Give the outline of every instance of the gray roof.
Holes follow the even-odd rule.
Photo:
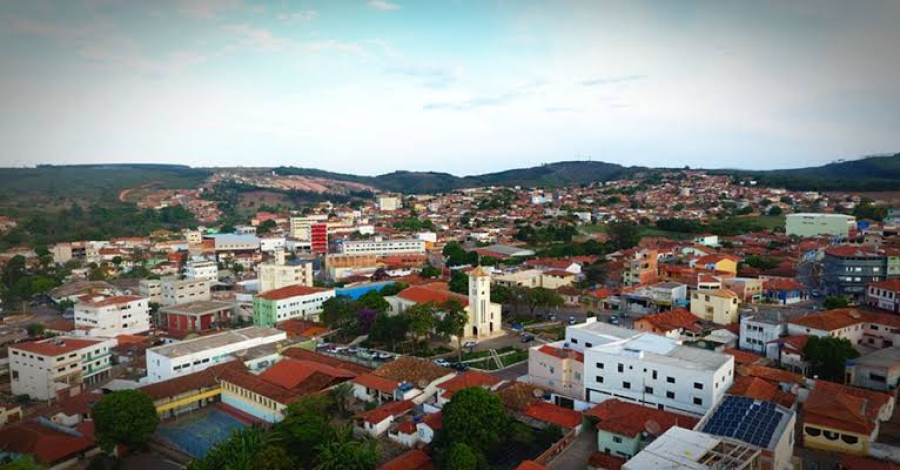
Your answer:
[[[896,347],[891,347],[878,350],[866,355],[848,361],[848,365],[859,365],[869,367],[889,369],[896,368],[900,368],[900,348]]]
[[[173,358],[196,353],[210,349],[218,348],[245,341],[251,339],[263,338],[278,335],[283,336],[287,333],[274,328],[260,327],[254,326],[236,330],[230,330],[220,333],[152,348],[148,350],[164,356]]]

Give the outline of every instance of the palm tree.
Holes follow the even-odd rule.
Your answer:
[[[362,441],[355,441],[352,437],[352,432],[348,426],[344,426],[335,430],[335,435],[333,439],[326,443],[316,447],[317,454],[314,470],[371,470],[376,466],[380,458],[375,441],[366,438]]]
[[[331,389],[331,394],[341,414],[345,414],[349,400],[353,395],[353,385],[349,382],[344,382]]]

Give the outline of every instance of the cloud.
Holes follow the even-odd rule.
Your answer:
[[[218,18],[223,12],[235,9],[241,6],[243,0],[176,0],[177,9],[182,15],[196,19],[210,20]]]
[[[313,10],[301,10],[296,12],[290,13],[281,13],[277,15],[277,19],[284,21],[299,22],[312,21],[318,17],[318,13]]]
[[[423,64],[406,64],[388,67],[387,72],[392,74],[406,76],[417,80],[422,85],[429,88],[446,88],[458,81],[457,73],[452,68],[437,65]]]
[[[581,82],[581,85],[589,87],[602,85],[623,83],[640,80],[647,78],[647,75],[624,75],[626,76],[604,77],[585,80]]]
[[[440,102],[426,103],[423,107],[424,110],[441,110],[464,111],[490,107],[497,107],[508,104],[524,96],[530,95],[534,94],[534,90],[544,85],[544,81],[534,81],[523,86],[499,93],[495,94],[478,96],[464,100],[448,102]]]
[[[225,26],[225,29],[240,36],[240,45],[252,49],[264,51],[272,51],[281,49],[288,44],[288,40],[276,36],[266,29],[253,27],[245,24],[239,24]]]
[[[396,4],[390,2],[386,0],[369,0],[367,3],[369,7],[379,10],[383,11],[387,11],[396,10],[400,8],[400,6]]]
[[[346,54],[362,56],[367,56],[371,55],[363,46],[357,43],[334,40],[325,40],[321,41],[317,41],[306,44],[306,48],[311,51],[317,52],[326,51],[334,51],[341,52]]]

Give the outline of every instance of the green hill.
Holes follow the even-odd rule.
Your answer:
[[[728,170],[718,170],[714,173],[733,175],[744,178],[754,178],[762,185],[785,188],[792,190],[841,191],[880,191],[900,189],[900,153],[888,156],[873,156],[855,160],[840,161],[816,167],[762,171]]]

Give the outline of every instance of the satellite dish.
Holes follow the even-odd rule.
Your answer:
[[[655,436],[659,434],[661,430],[660,425],[654,420],[649,420],[645,422],[645,428],[646,432],[650,434]]]
[[[545,395],[544,391],[538,388],[534,388],[532,394],[537,398],[543,398],[544,394]]]
[[[418,388],[424,390],[429,385],[429,381],[428,381],[425,379],[420,379],[417,383]]]

